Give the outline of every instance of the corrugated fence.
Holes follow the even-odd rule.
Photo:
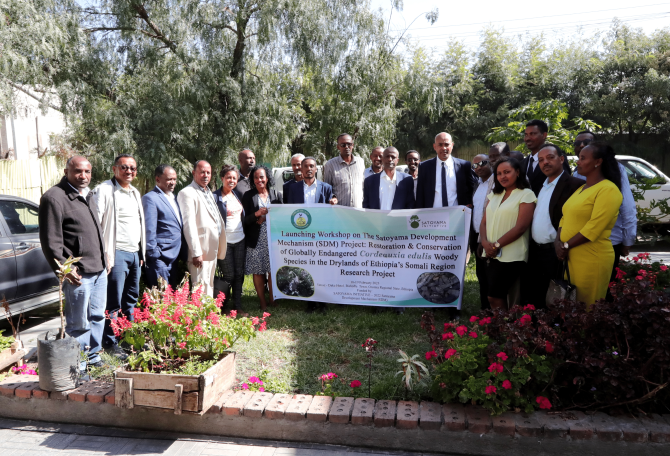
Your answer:
[[[35,160],[0,160],[0,194],[7,194],[21,197],[39,203],[40,198],[44,192],[54,185],[58,183],[63,175],[63,164],[59,162],[56,157],[46,157]]]

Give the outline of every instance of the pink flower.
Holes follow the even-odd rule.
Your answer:
[[[668,270],[668,266],[664,265],[660,265],[660,270],[662,271],[666,271]]]
[[[265,391],[264,387],[260,387],[259,390],[259,392],[265,392]]]
[[[263,320],[264,319],[268,317],[272,315],[271,314],[267,312],[264,312],[262,316]]]
[[[446,339],[453,340],[454,338],[454,336],[452,332],[447,332],[449,333],[444,333],[442,336],[442,340],[448,340]]]
[[[476,338],[478,337],[477,333],[473,331],[474,332],[470,332],[469,335],[472,338]]]
[[[267,323],[264,320],[259,327],[258,330],[260,332],[262,332],[266,330]]]
[[[433,350],[433,351],[426,352],[425,356],[426,360],[431,360],[429,359],[433,358],[437,357],[437,353]]]
[[[637,277],[636,275],[636,280],[640,281],[644,279],[645,278],[639,275]]]
[[[627,273],[618,268],[616,268],[616,279],[622,279]],[[667,267],[666,268],[667,270]]]
[[[258,325],[260,321],[258,317],[252,317],[252,325]]]
[[[262,383],[258,377],[252,376],[253,377],[249,377],[248,381],[251,383],[258,383],[262,384]]]
[[[495,355],[503,361],[505,361],[509,358],[508,357],[505,352],[501,352]]]
[[[495,362],[491,364],[488,369],[489,372],[496,373],[496,375],[503,372],[503,365],[499,363]]]
[[[491,321],[491,317],[487,317],[482,319],[477,323],[481,326],[488,324],[490,324],[492,320]]]
[[[229,313],[229,317],[232,318],[236,318],[237,314],[237,311],[235,310],[231,310]]]
[[[502,384],[502,387],[507,390],[511,389],[512,387],[512,383],[508,380],[504,380]]]
[[[456,328],[456,330],[457,334],[462,337],[463,336],[467,333],[467,327],[463,325],[462,325]]]
[[[472,323],[477,322],[475,321],[479,320],[479,317],[475,316],[471,316],[469,321]]]
[[[350,383],[350,387],[353,388],[357,388],[361,386],[361,382],[358,380],[354,380]]]
[[[526,304],[528,305],[524,306],[524,310],[533,311],[535,310],[535,306],[531,304]]]
[[[445,356],[445,359],[449,359],[453,356],[457,354],[457,350],[451,348],[447,350],[444,356]]]
[[[247,383],[243,383],[241,386],[241,387],[243,390],[247,390],[249,389],[249,385]]]
[[[497,390],[496,386],[490,385],[485,388],[485,393],[488,395],[496,394]]]
[[[540,409],[551,409],[552,406],[550,402],[547,398],[542,396],[537,396],[536,401],[539,405]]]
[[[186,342],[181,342],[177,343],[177,344],[180,349],[184,349],[186,346]]]

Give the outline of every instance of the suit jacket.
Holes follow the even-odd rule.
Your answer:
[[[434,203],[436,179],[436,166],[437,158],[435,157],[420,164],[418,178],[415,208],[432,208]],[[476,186],[476,177],[472,170],[470,162],[452,156],[454,163],[454,170],[456,177],[458,205],[471,205],[473,196]]]
[[[535,170],[528,173],[529,162],[532,158],[530,156],[526,156],[523,161],[521,165],[522,171],[524,175],[527,175],[528,180],[530,183],[530,187],[536,195],[537,197],[543,186],[546,177],[540,168],[539,163],[535,168]],[[567,158],[563,162],[563,167],[565,174],[570,175],[571,171]]]
[[[223,198],[222,187],[213,192],[213,195],[221,216],[224,222],[224,228],[227,223],[227,202],[225,202]],[[241,195],[233,188],[233,193],[240,203],[241,206]],[[242,218],[244,215],[244,209],[242,212]]]
[[[393,210],[400,209],[410,209],[414,207],[415,200],[414,197],[414,179],[408,174],[396,171],[396,189],[391,209]],[[381,209],[381,202],[380,191],[381,177],[385,170],[381,173],[373,174],[366,178],[364,182],[364,191],[363,208],[370,209]]]
[[[191,261],[195,257],[202,256],[203,261],[212,261],[225,258],[227,245],[226,241],[225,224],[216,206],[210,207],[198,185],[194,182],[182,189],[177,196],[183,222],[184,237],[188,248],[187,261]],[[222,232],[219,236],[216,218],[220,219]]]
[[[558,230],[559,224],[563,214],[562,211],[563,206],[568,199],[572,196],[577,189],[584,185],[584,181],[578,178],[573,177],[568,173],[564,172],[560,177],[552,194],[549,205],[549,209],[551,222],[555,230]]]
[[[160,259],[167,264],[174,262],[178,258],[182,245],[182,219],[180,211],[175,212],[171,205],[163,193],[157,186],[142,197],[142,204],[145,216],[146,248],[147,259],[152,260]],[[178,202],[176,207],[179,209]]]
[[[283,184],[283,203],[286,204],[290,204],[288,201],[289,198],[290,188],[291,185],[296,182],[294,178],[293,178]]]
[[[284,194],[284,201],[288,204],[304,204],[304,185],[303,180],[299,182],[294,182],[290,185],[288,198]],[[332,197],[332,186],[324,182],[317,180],[317,187],[316,191],[318,204],[328,204]]]
[[[260,233],[261,225],[257,224],[257,218],[255,214],[260,208],[258,192],[254,188],[245,193],[242,199],[243,210],[245,214],[243,218],[243,225],[245,236],[246,246],[252,248],[256,248],[258,242],[258,238]],[[282,198],[282,194],[273,189],[269,189],[270,204],[283,204]]]

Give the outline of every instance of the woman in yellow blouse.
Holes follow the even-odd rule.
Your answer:
[[[520,275],[528,258],[529,228],[532,221],[536,200],[535,194],[529,189],[521,170],[519,162],[508,157],[503,157],[494,166],[494,189],[487,197],[488,199],[480,228],[481,243],[484,251],[481,255],[487,257],[488,300],[492,308],[507,308],[507,292]]]
[[[577,164],[577,172],[586,178],[586,183],[571,196],[563,207],[563,214],[555,243],[556,252],[560,261],[567,258],[571,281],[577,288],[577,299],[586,303],[588,308],[596,301],[606,296],[614,260],[614,251],[609,237],[618,215],[619,208],[622,202],[621,185],[621,176],[614,152],[610,146],[601,142],[594,142],[581,150]]]

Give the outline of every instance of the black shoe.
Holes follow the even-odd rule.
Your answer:
[[[113,346],[105,349],[105,353],[106,352],[111,355],[122,361],[125,361],[128,357],[127,353],[118,345]]]
[[[321,303],[318,308],[318,311],[323,314],[325,314],[327,311],[327,305],[325,303]]]
[[[306,313],[310,314],[315,312],[316,310],[316,304],[314,303],[308,303],[307,307],[305,311]]]

